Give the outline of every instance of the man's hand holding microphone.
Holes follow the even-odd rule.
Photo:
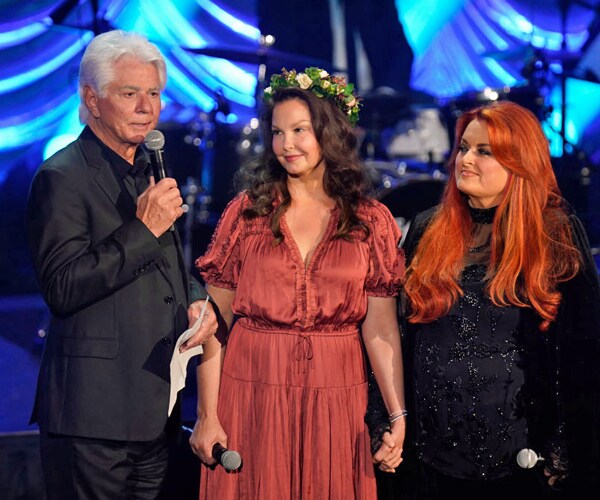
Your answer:
[[[150,155],[153,172],[149,187],[138,197],[136,215],[157,238],[168,230],[173,230],[173,224],[184,212],[182,207],[183,200],[175,179],[168,177],[164,162],[164,136],[159,130],[152,130],[146,136],[144,144]]]

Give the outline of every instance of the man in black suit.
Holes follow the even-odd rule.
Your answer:
[[[148,179],[148,155],[140,145],[158,122],[166,76],[165,61],[157,48],[140,35],[117,30],[98,35],[89,45],[81,61],[79,83],[81,122],[87,125],[77,140],[47,160],[35,174],[28,197],[27,229],[35,270],[42,292],[52,314],[41,366],[32,421],[39,422],[42,462],[48,499],[95,498],[156,498],[166,474],[168,429],[178,429],[176,417],[167,418],[170,389],[169,365],[178,336],[199,317],[206,290],[184,270],[180,239],[170,228],[182,212],[182,199],[174,178]],[[210,305],[199,332],[184,345],[184,350],[204,343],[217,329],[216,315]]]

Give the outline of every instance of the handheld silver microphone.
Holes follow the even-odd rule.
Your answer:
[[[153,172],[156,182],[166,177],[167,175],[164,160],[164,149],[165,139],[163,133],[158,130],[151,130],[146,136],[144,142],[145,147],[147,148],[150,154]]]
[[[150,131],[145,137],[144,144],[148,151],[149,151],[152,169],[156,183],[167,176],[164,158],[164,149],[165,139],[164,134],[160,131],[155,129]],[[169,229],[169,231],[175,231],[175,227],[173,224]]]
[[[517,463],[521,468],[528,469],[532,468],[540,461],[545,460],[532,449],[524,448],[517,453],[516,458]]]
[[[235,471],[239,469],[242,464],[242,460],[240,454],[236,451],[230,450],[224,447],[219,443],[215,443],[213,447],[212,454],[214,459],[220,464],[228,471]]]

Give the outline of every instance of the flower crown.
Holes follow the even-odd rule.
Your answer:
[[[299,73],[295,70],[289,71],[282,67],[281,74],[273,74],[270,79],[270,86],[265,89],[263,99],[267,102],[271,100],[275,91],[282,88],[295,87],[310,91],[320,98],[326,98],[338,106],[347,117],[353,126],[357,123],[359,116],[360,98],[353,93],[354,88],[354,84],[346,82],[345,78],[329,75],[328,71],[315,67],[310,67]]]

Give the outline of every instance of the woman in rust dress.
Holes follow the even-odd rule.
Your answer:
[[[207,252],[195,262],[224,320],[219,334],[208,341],[198,369],[198,417],[190,443],[202,462],[200,499],[376,499],[376,489],[369,437],[364,421],[367,399],[367,360],[373,370],[393,422],[384,439],[393,463],[400,463],[404,434],[404,404],[401,350],[396,313],[396,297],[404,275],[403,258],[398,248],[400,229],[385,206],[365,196],[365,176],[356,151],[356,139],[352,128],[360,105],[349,84],[315,67],[302,73],[288,72],[273,76],[265,94],[264,130],[265,150],[258,162],[243,169],[244,189],[230,203],[220,219]],[[229,472],[216,464],[210,452],[216,442],[240,452],[244,463],[239,471]]]

